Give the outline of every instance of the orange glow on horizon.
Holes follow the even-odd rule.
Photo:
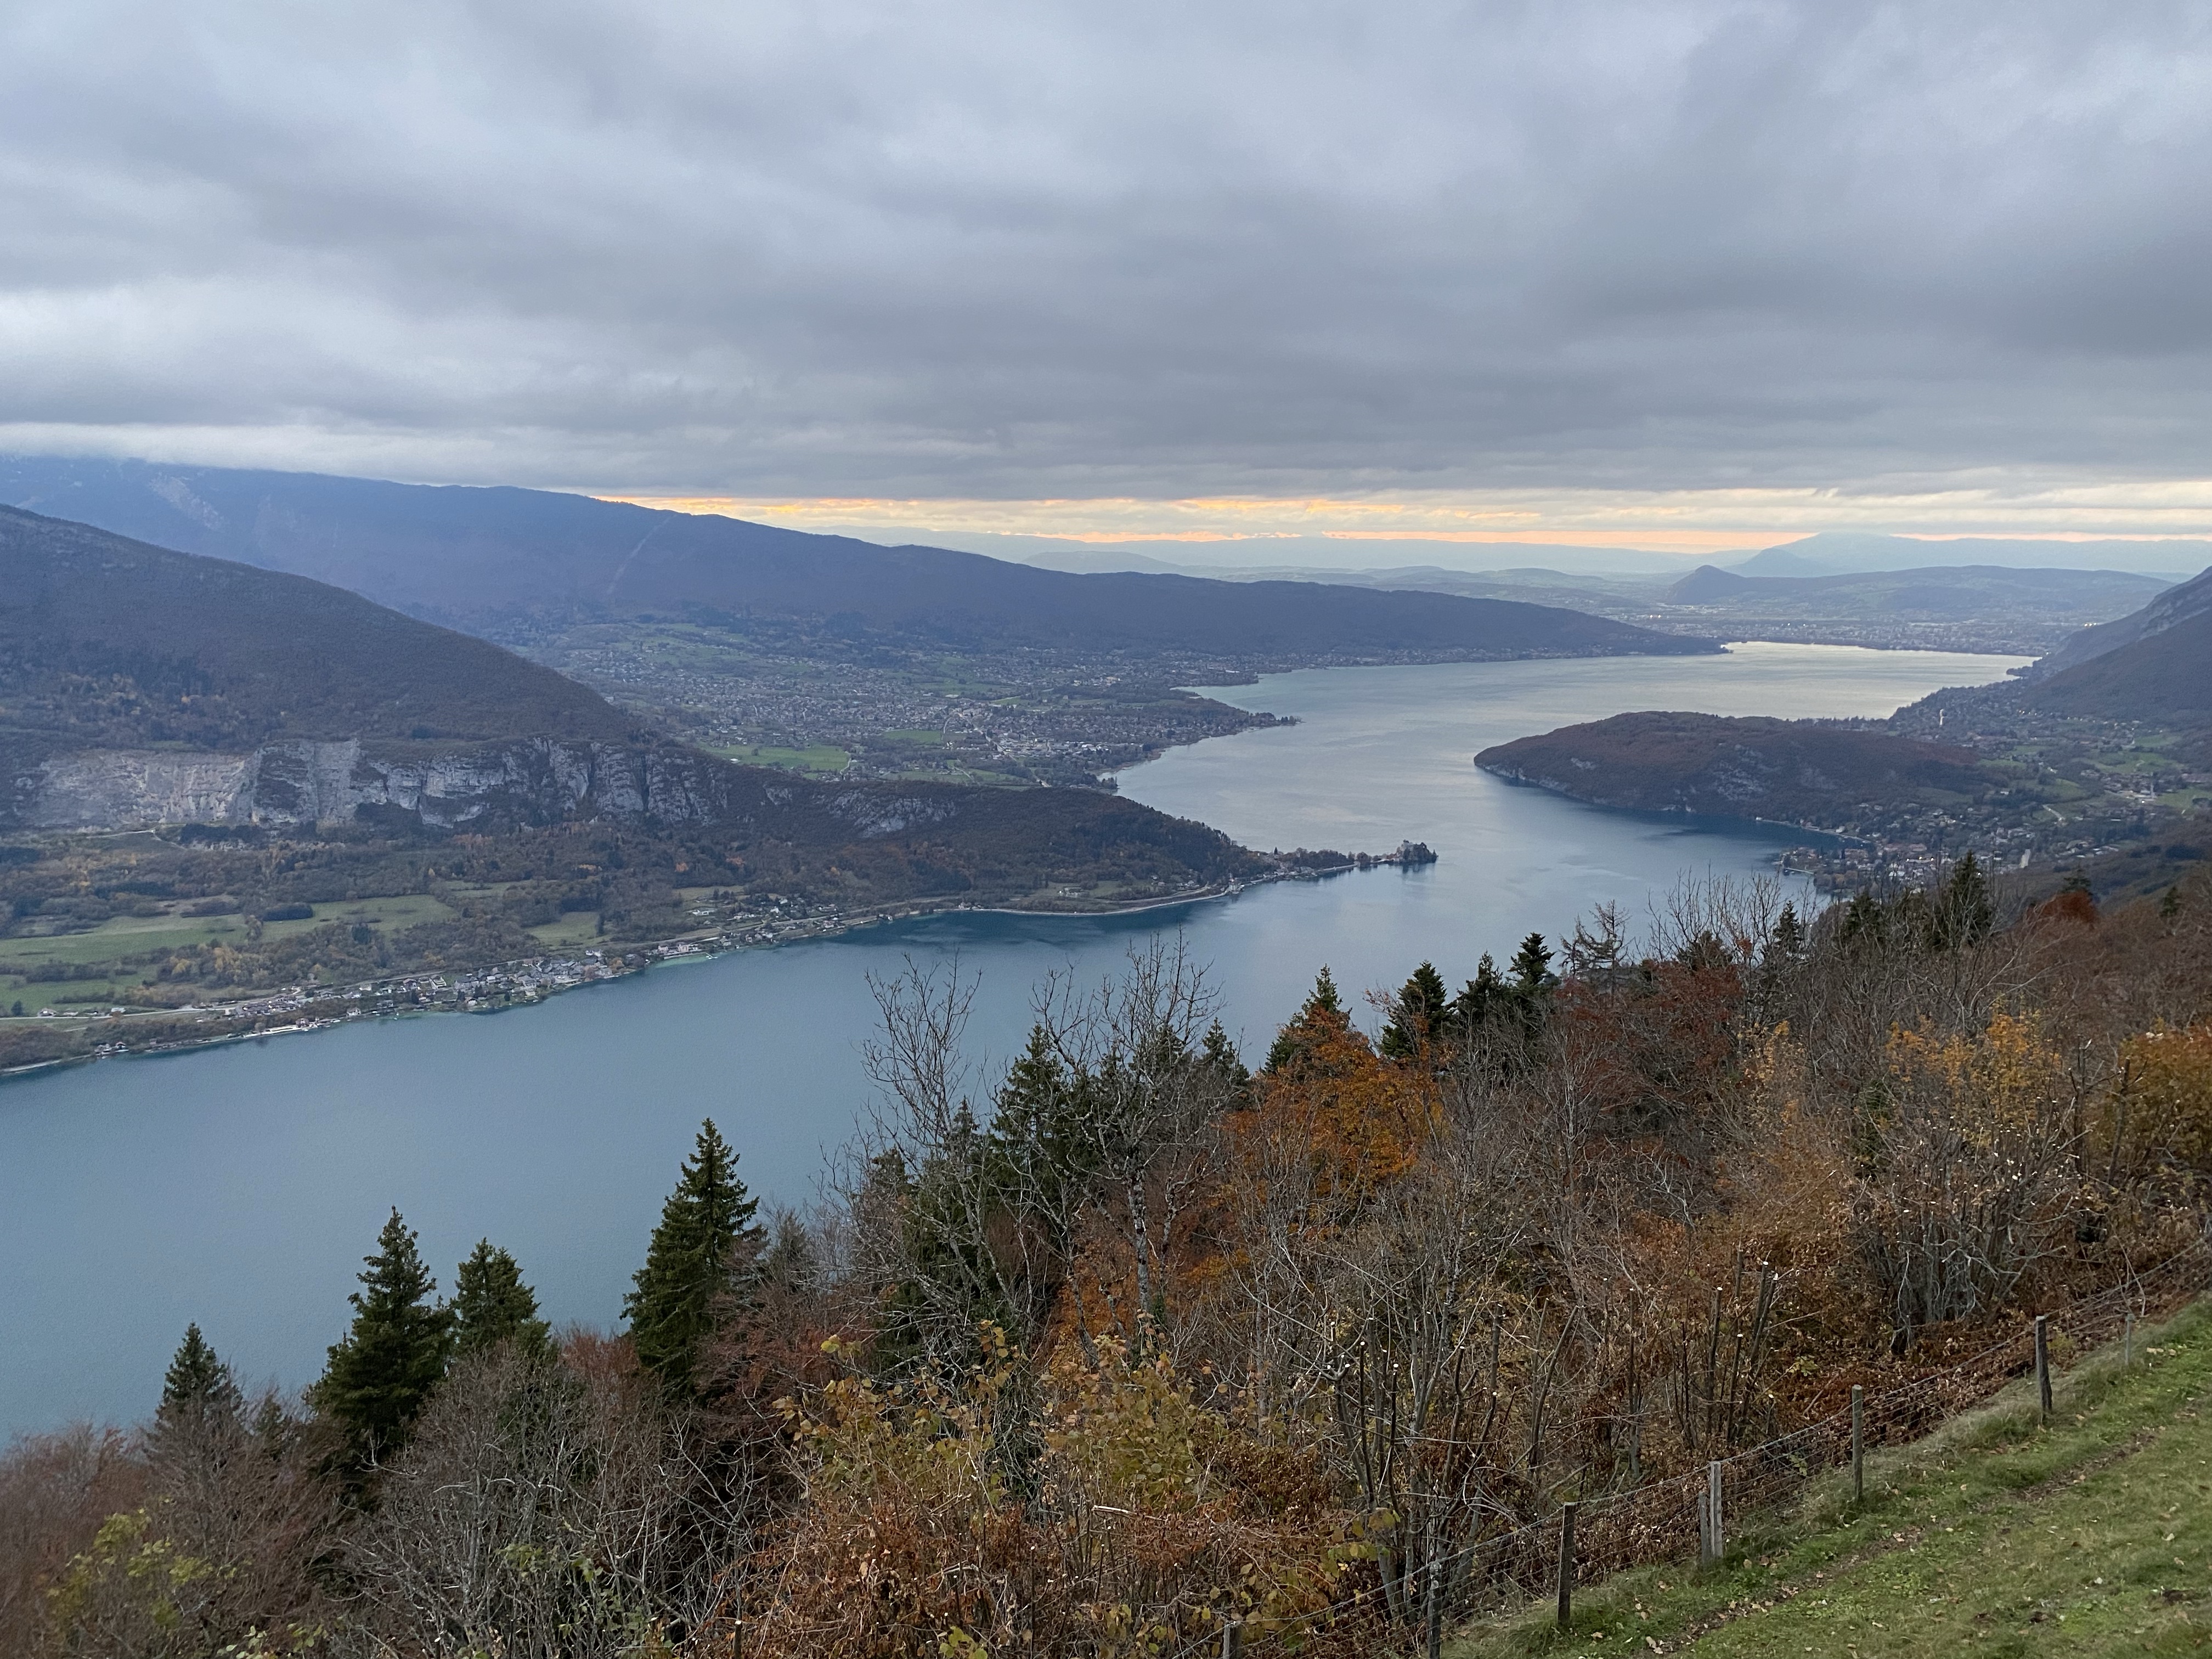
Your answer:
[[[988,499],[604,495],[599,498],[692,514],[732,516],[808,530],[895,531],[909,535],[1019,536],[1071,544],[1222,544],[1317,538],[1348,543],[1526,544],[1563,548],[1627,549],[1694,556],[1759,550],[1827,531],[1868,531],[1936,543],[1986,538],[2064,543],[2112,539],[2148,543],[2203,538],[2212,487],[2194,482],[2157,502],[2105,503],[2095,490],[2015,496],[1975,489],[1884,497],[1846,496],[1828,490],[1788,489],[1659,492],[1574,490],[1472,499],[1443,494],[1401,500],[1222,497],[1147,500],[1133,497]]]

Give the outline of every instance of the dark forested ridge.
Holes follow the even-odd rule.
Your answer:
[[[2212,568],[2156,595],[2138,610],[2111,622],[2081,629],[2033,666],[2027,678],[2046,680],[2106,654],[2148,641],[2166,630],[2212,615]]]
[[[52,748],[109,748],[174,744],[235,753],[283,738],[469,741],[539,736],[620,740],[635,726],[587,688],[480,640],[410,617],[337,587],[240,563],[182,554],[81,525],[0,507],[0,743]]]
[[[1851,814],[1862,801],[1956,805],[2009,782],[1966,750],[1874,732],[1763,717],[1730,718],[1687,713],[1639,711],[1491,746],[1474,758],[1485,770],[1601,805],[1759,818],[1826,826]]]
[[[1354,659],[1701,653],[1716,646],[1545,605],[1278,582],[1235,583],[1181,576],[1064,574],[941,549],[897,547],[543,491],[410,485],[313,475],[17,458],[0,462],[0,499],[178,548],[308,575],[400,608],[477,627],[499,613],[559,605],[616,617],[697,608],[764,617],[829,620],[962,646],[1194,652],[1222,657]]]
[[[2027,704],[2055,714],[2172,726],[2212,726],[2212,572],[2187,586],[2198,591],[2196,605],[2134,640],[2061,668],[2024,693]]]

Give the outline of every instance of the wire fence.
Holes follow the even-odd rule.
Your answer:
[[[1730,1517],[1766,1512],[1802,1494],[1813,1481],[1852,1462],[1854,1410],[1845,1407],[1769,1441],[1731,1453],[1696,1469],[1581,1500],[1576,1505],[1572,1554],[1562,1561],[1560,1516],[1556,1515],[1475,1540],[1431,1562],[1417,1581],[1399,1587],[1401,1595],[1425,1604],[1432,1580],[1440,1613],[1456,1618],[1559,1589],[1563,1567],[1569,1589],[1630,1568],[1712,1553],[1723,1544]],[[1862,1395],[1856,1443],[1863,1449],[1915,1440],[2034,1370],[2038,1324],[2034,1321],[1939,1370]],[[2212,1249],[2201,1239],[2153,1267],[2045,1316],[2045,1339],[2063,1350],[2081,1352],[2120,1337],[2129,1321],[2161,1319],[2202,1293],[2212,1274]],[[1375,1582],[1274,1628],[1274,1634],[1313,1633],[1374,1618],[1389,1602],[1389,1587]],[[1237,1638],[1212,1629],[1174,1650],[1169,1659],[1242,1651]]]

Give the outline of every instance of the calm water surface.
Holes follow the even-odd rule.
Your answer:
[[[675,966],[502,1014],[395,1019],[170,1057],[107,1061],[0,1086],[0,1434],[82,1416],[134,1418],[151,1407],[167,1355],[190,1320],[250,1378],[306,1382],[344,1324],[352,1276],[389,1206],[402,1208],[443,1280],[480,1235],[514,1250],[552,1318],[609,1323],[701,1116],[719,1120],[757,1190],[799,1202],[868,1098],[857,1048],[873,1017],[866,979],[955,954],[981,979],[973,1033],[978,1046],[1004,1054],[1021,1038],[1031,983],[1056,966],[1103,975],[1133,942],[1178,926],[1224,984],[1230,1028],[1261,1047],[1327,963],[1347,991],[1399,982],[1424,957],[1455,981],[1532,929],[1556,936],[1599,900],[1622,900],[1633,914],[1683,873],[1764,869],[1785,836],[1592,810],[1478,774],[1469,757],[1488,744],[1631,708],[1798,715],[1881,714],[1936,687],[1995,680],[2015,659],[1748,644],[1723,657],[1306,671],[1215,693],[1242,706],[1297,716],[1301,723],[1185,748],[1122,776],[1125,793],[1260,846],[1385,849],[1410,836],[1439,852],[1437,866],[1263,887],[1237,898],[1121,918],[941,917],[828,940]]]

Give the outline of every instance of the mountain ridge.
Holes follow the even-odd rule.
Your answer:
[[[700,610],[847,621],[853,627],[917,634],[967,647],[1070,646],[1354,661],[1708,652],[1717,642],[1663,634],[1559,607],[1287,581],[1241,583],[1173,574],[1070,574],[950,550],[877,544],[586,497],[503,487],[424,486],[301,474],[14,459],[0,467],[0,495],[149,541],[314,578],[410,612],[471,627],[491,614],[562,605],[615,615]]]

